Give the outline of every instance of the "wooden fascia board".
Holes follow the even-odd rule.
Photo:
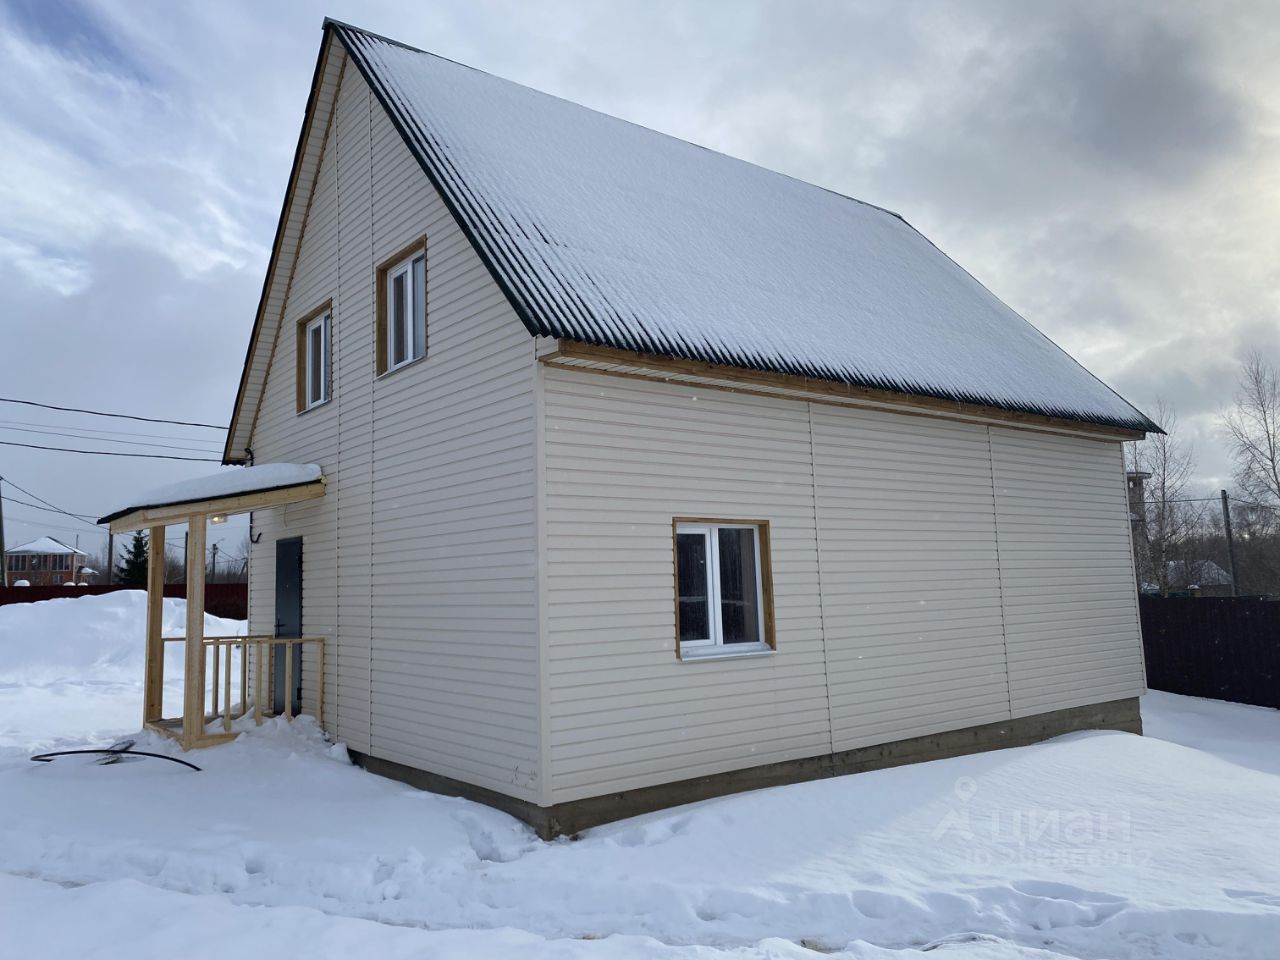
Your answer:
[[[284,280],[286,287],[281,293],[281,315],[287,302],[287,291],[300,248],[306,216],[309,211],[337,103],[341,81],[347,58],[345,48],[338,45],[338,72],[322,135],[314,146],[315,162],[310,180],[305,186],[305,198],[295,246],[289,251],[284,250],[284,238],[296,211],[305,160],[313,148],[316,116],[322,88],[330,69],[330,54],[335,48],[335,37],[331,27],[326,26],[315,69],[283,204],[275,235],[223,452],[223,462],[227,464],[245,463],[243,441],[252,435],[278,335],[271,337],[271,352],[264,367],[261,383],[253,400],[248,434],[240,438],[253,365],[263,345],[263,329],[269,302],[279,283],[282,258],[289,257],[288,275]]]
[[[645,379],[666,379],[701,387],[772,396],[805,399],[848,406],[860,404],[911,415],[989,423],[1024,429],[1076,434],[1116,441],[1140,440],[1146,435],[1141,431],[917,395],[901,393],[786,374],[767,372],[605,347],[560,338],[555,351],[540,356],[540,362],[586,372]],[[631,369],[603,369],[562,362],[566,360],[604,364]],[[724,383],[678,380],[683,376],[713,379]]]
[[[230,496],[136,510],[110,521],[110,531],[114,534],[155,526],[165,526],[187,522],[192,516],[224,514],[228,516],[293,503],[302,502],[319,498],[325,494],[326,480],[322,478],[303,484]]]

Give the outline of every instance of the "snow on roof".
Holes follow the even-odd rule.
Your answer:
[[[88,555],[83,552],[51,537],[45,536],[5,551],[9,554],[75,555]]]
[[[1142,430],[1159,429],[996,297],[897,215],[813,185],[580,106],[339,23],[329,21],[533,334],[810,377]]]
[[[297,486],[320,480],[322,476],[321,468],[314,464],[271,463],[241,468],[229,469],[213,474],[160,486],[130,500],[100,519],[98,523],[106,523],[138,510],[189,503]]]

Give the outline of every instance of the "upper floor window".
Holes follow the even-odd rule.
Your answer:
[[[297,335],[297,409],[299,413],[324,403],[330,399],[331,365],[331,304],[327,303],[299,320]]]
[[[377,366],[379,374],[393,371],[426,355],[427,349],[426,266],[425,240],[419,240],[379,267],[377,279]]]
[[[28,555],[9,555],[7,558],[7,569],[11,572],[24,572],[27,568]]]
[[[71,557],[68,555],[53,555],[51,558],[51,570],[61,572],[70,571],[71,567]]]
[[[764,522],[686,520],[677,519],[674,523],[677,606],[677,638],[680,657],[766,651],[774,647],[772,624],[768,524]]]
[[[328,400],[329,338],[329,314],[327,313],[310,321],[306,328],[307,374],[307,406],[314,406]]]

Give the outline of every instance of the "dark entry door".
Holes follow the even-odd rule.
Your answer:
[[[276,542],[275,611],[275,637],[302,637],[302,537],[281,539]],[[301,710],[301,644],[275,645],[273,681],[273,709],[276,714],[283,714],[285,710],[286,657],[293,657],[293,690],[287,692],[293,698],[293,710],[296,715]]]

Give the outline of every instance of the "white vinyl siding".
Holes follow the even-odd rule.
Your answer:
[[[828,752],[830,740],[819,607],[817,553],[806,405],[799,403],[545,368],[543,377],[545,414],[546,624],[553,793],[554,802]],[[778,654],[683,662],[676,658],[672,520],[681,517],[769,520]]]
[[[1141,695],[1144,687],[1141,643],[1135,642],[1138,616],[1121,445],[995,428],[992,432],[1013,716],[1023,716],[1089,703]]]
[[[1009,716],[991,467],[986,426],[812,404],[813,434],[834,749],[840,750],[1000,720]]]
[[[257,514],[253,529],[264,537],[252,549],[251,628],[269,633],[274,620],[274,539],[303,535],[304,633],[327,635],[326,727],[362,752],[528,799],[538,798],[537,639],[534,520],[534,344],[355,69],[346,69],[284,319],[287,330],[313,303],[332,297],[332,401],[303,418],[287,416],[292,370],[278,348],[252,444],[257,462],[318,462],[329,481],[324,499]],[[430,357],[387,378],[374,376],[374,278],[376,265],[414,238],[426,235],[431,268],[425,282],[432,323]]]
[[[1143,690],[1141,656],[1119,443],[962,422],[552,368],[543,371],[546,543],[545,636],[549,659],[550,767],[554,802],[941,732],[1064,707],[1136,696]],[[772,524],[777,653],[764,659],[674,663],[672,517],[756,516]]]

